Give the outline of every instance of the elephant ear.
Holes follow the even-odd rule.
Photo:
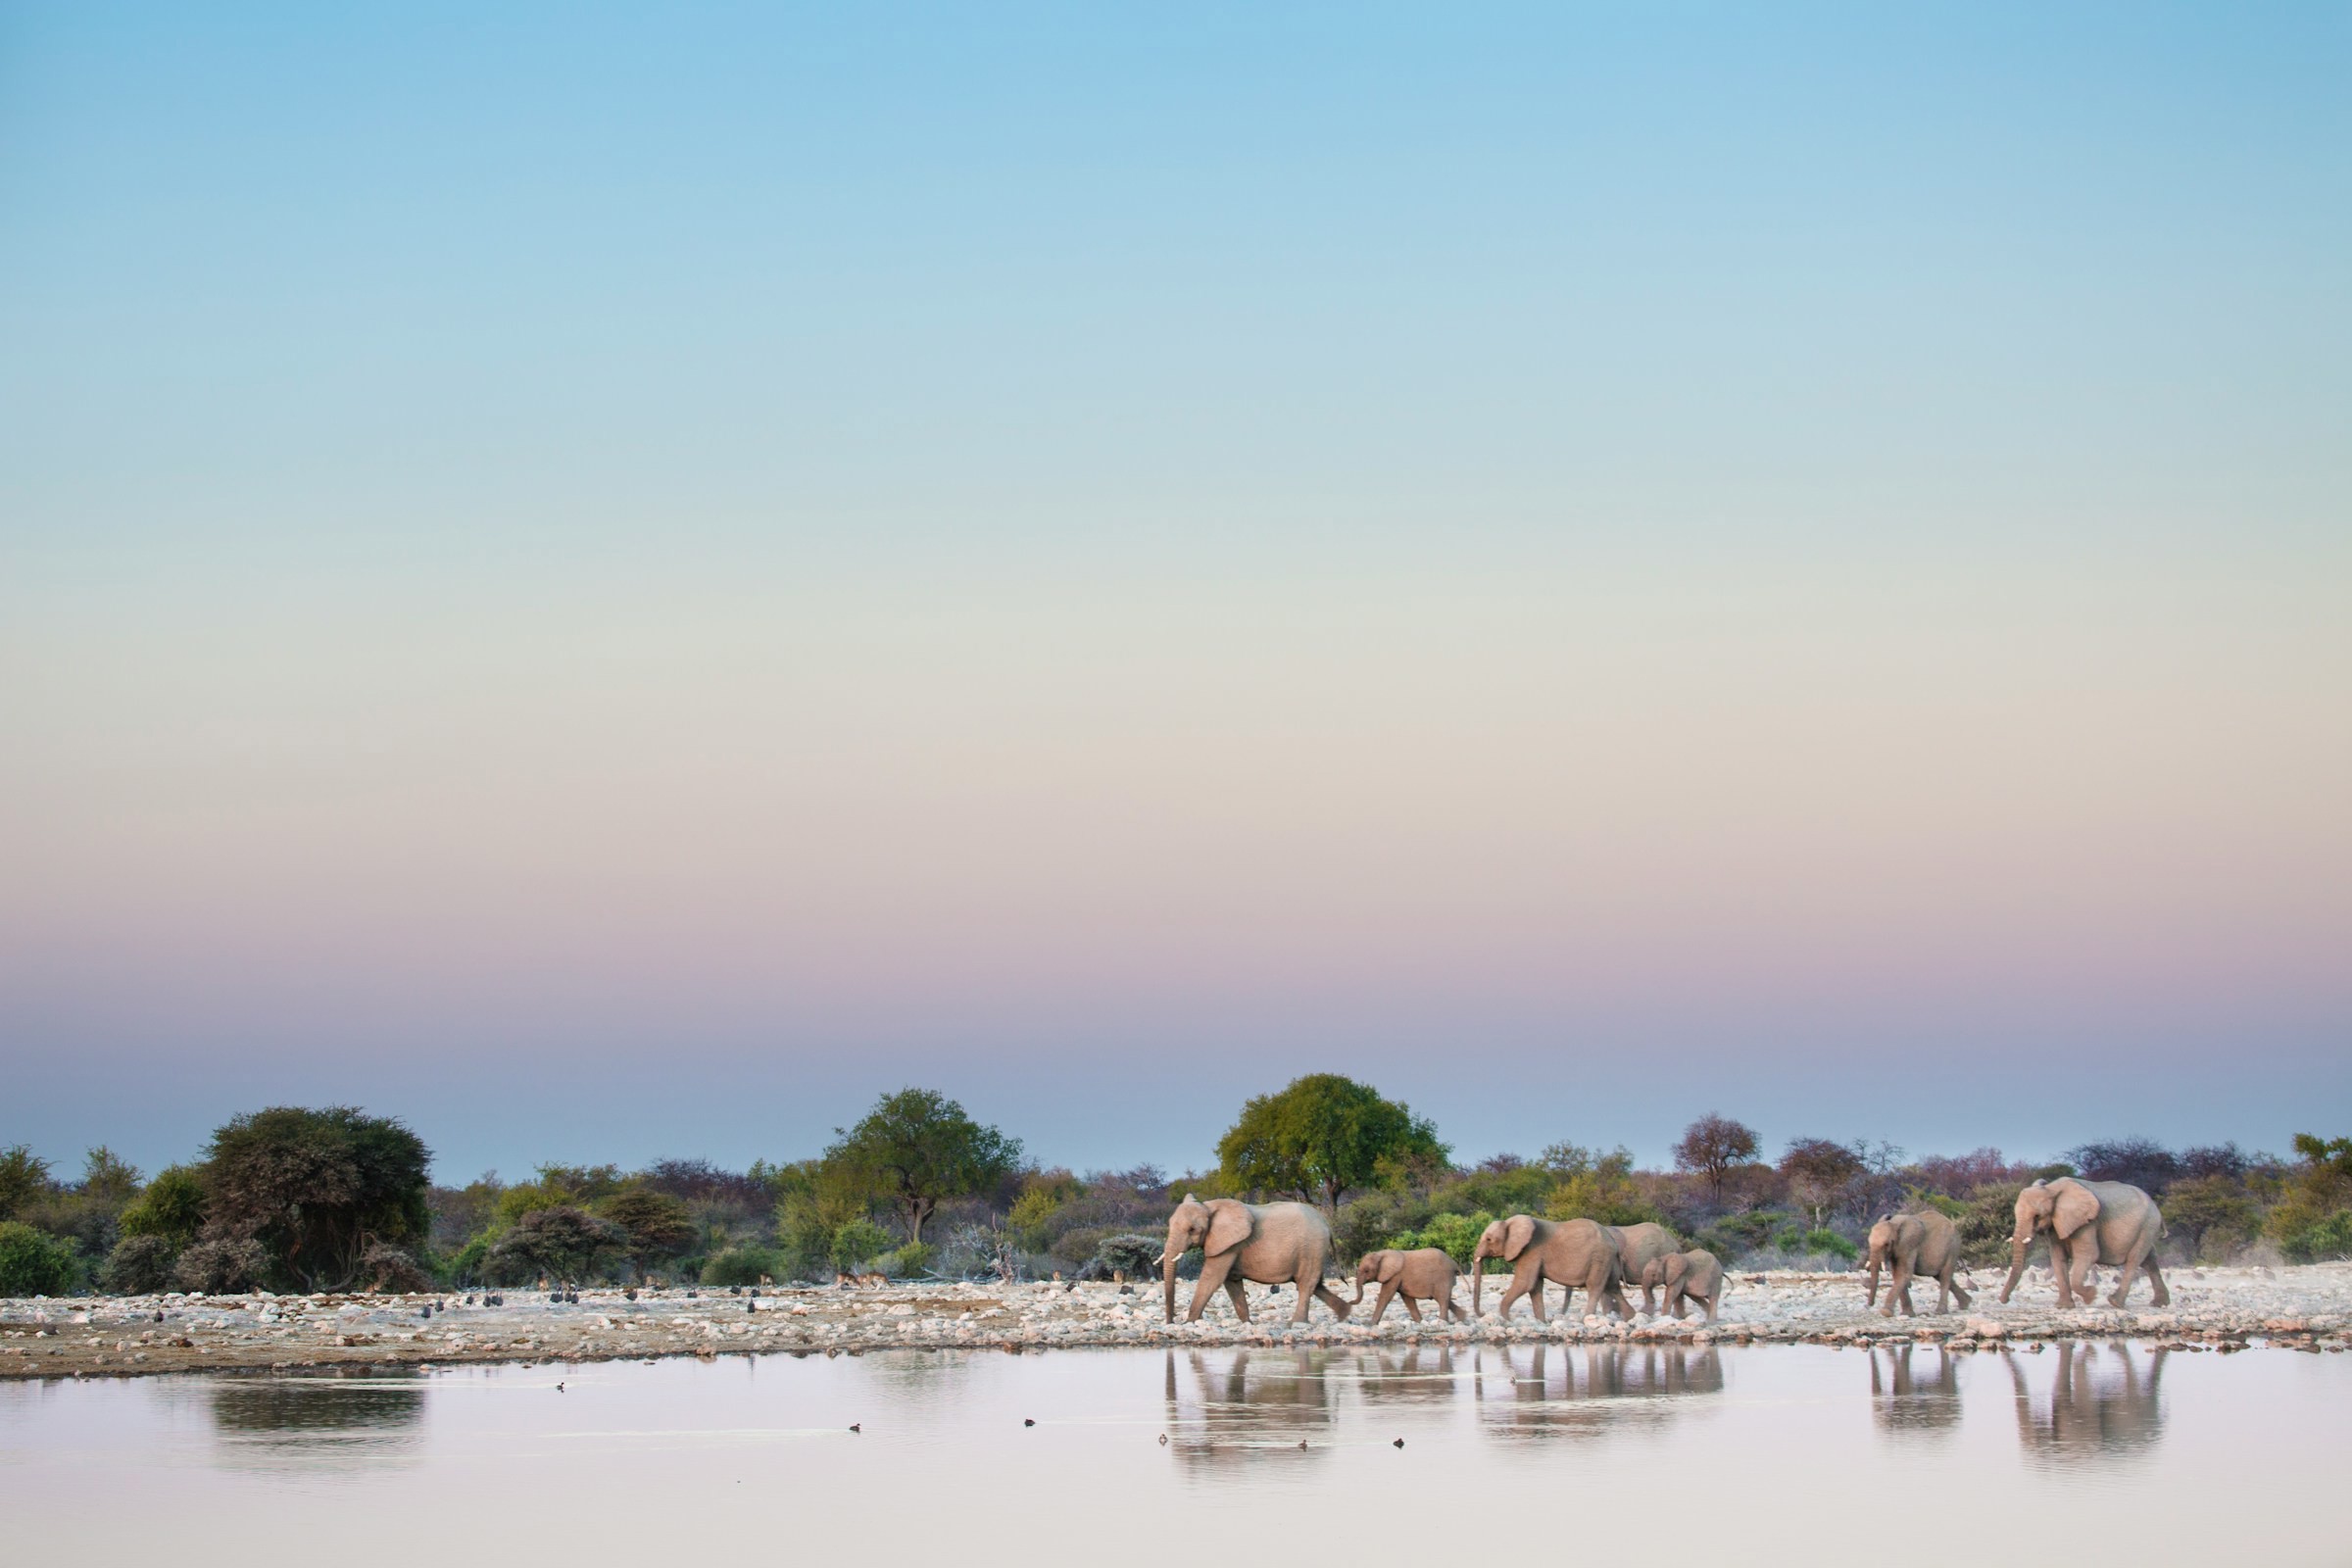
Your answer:
[[[1515,1261],[1533,1241],[1536,1227],[1534,1217],[1525,1214],[1511,1216],[1505,1223],[1501,1256],[1507,1261]]]
[[[1662,1260],[1664,1277],[1663,1283],[1670,1288],[1680,1283],[1689,1271],[1690,1261],[1685,1255],[1677,1253],[1669,1255]]]
[[[1380,1263],[1378,1277],[1384,1284],[1396,1280],[1400,1274],[1405,1261],[1402,1253],[1395,1250],[1385,1252]]]
[[[2097,1216],[2099,1205],[2096,1196],[2078,1182],[2068,1181],[2056,1185],[2054,1228],[2059,1239],[2069,1239]]]
[[[1240,1246],[1249,1239],[1253,1229],[1253,1218],[1247,1205],[1235,1200],[1221,1199],[1208,1202],[1211,1218],[1204,1244],[1204,1250],[1211,1254],[1230,1250]]]

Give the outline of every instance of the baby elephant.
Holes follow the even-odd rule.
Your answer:
[[[1715,1255],[1701,1248],[1654,1258],[1644,1265],[1641,1282],[1645,1294],[1651,1287],[1663,1287],[1663,1304],[1677,1320],[1685,1317],[1685,1300],[1697,1302],[1703,1309],[1706,1324],[1715,1322],[1723,1282],[1723,1267]]]
[[[1393,1298],[1401,1296],[1411,1320],[1420,1321],[1419,1300],[1442,1302],[1441,1320],[1469,1320],[1470,1314],[1455,1301],[1453,1292],[1459,1269],[1453,1258],[1441,1249],[1427,1248],[1407,1251],[1386,1250],[1369,1252],[1361,1258],[1355,1272],[1356,1294],[1352,1304],[1360,1304],[1366,1284],[1378,1279],[1382,1287],[1371,1322],[1378,1323]]]
[[[1952,1278],[1960,1263],[1961,1240],[1954,1221],[1939,1211],[1931,1209],[1920,1212],[1882,1215],[1869,1232],[1867,1303],[1877,1304],[1881,1266],[1891,1265],[1892,1275],[1886,1302],[1878,1305],[1879,1314],[1891,1317],[1898,1298],[1904,1315],[1914,1315],[1910,1292],[1913,1276],[1932,1277],[1938,1283],[1937,1314],[1947,1310],[1947,1297],[1966,1309],[1972,1298]]]

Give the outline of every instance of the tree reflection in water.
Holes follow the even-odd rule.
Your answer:
[[[417,1444],[426,1392],[417,1376],[327,1376],[216,1380],[207,1384],[206,1396],[218,1449],[230,1467],[356,1469],[405,1461]]]
[[[1869,1361],[1873,1418],[1881,1432],[1896,1439],[1946,1436],[1958,1427],[1962,1408],[1955,1357],[1939,1348],[1933,1352],[1933,1360],[1908,1343],[1876,1348],[1866,1352]]]
[[[2030,1462],[2054,1465],[2094,1457],[2111,1458],[2144,1452],[2161,1437],[2163,1418],[2160,1385],[2166,1350],[2119,1343],[2102,1347],[2083,1342],[2058,1341],[2047,1397],[2038,1399],[2029,1387],[2023,1364],[2028,1357],[2003,1352],[2013,1383],[2020,1445]]]
[[[1597,1437],[1635,1425],[1655,1425],[1674,1418],[1685,1407],[1677,1402],[1685,1396],[1720,1394],[1725,1386],[1718,1350],[1671,1346],[1555,1346],[1538,1345],[1480,1346],[1473,1354],[1472,1389],[1483,1432],[1501,1438]]]

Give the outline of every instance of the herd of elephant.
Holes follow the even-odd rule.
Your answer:
[[[1242,1321],[1250,1318],[1245,1284],[1296,1286],[1295,1323],[1306,1321],[1312,1299],[1320,1298],[1344,1321],[1374,1282],[1381,1288],[1371,1319],[1376,1324],[1397,1298],[1417,1323],[1423,1301],[1435,1305],[1443,1321],[1479,1315],[1486,1259],[1497,1257],[1513,1267],[1497,1310],[1504,1317],[1523,1297],[1537,1321],[1545,1321],[1544,1287],[1561,1286],[1564,1312],[1580,1288],[1588,1293],[1590,1313],[1634,1317],[1625,1288],[1639,1286],[1644,1314],[1667,1309],[1679,1320],[1694,1302],[1713,1323],[1725,1277],[1721,1261],[1704,1249],[1686,1249],[1654,1222],[1613,1227],[1584,1218],[1553,1220],[1518,1213],[1487,1225],[1470,1260],[1471,1307],[1464,1312],[1453,1294],[1461,1266],[1443,1249],[1370,1251],[1356,1265],[1354,1300],[1344,1299],[1323,1283],[1335,1253],[1330,1229],[1319,1209],[1299,1201],[1257,1204],[1187,1195],[1171,1216],[1161,1256],[1166,1319],[1175,1321],[1177,1266],[1185,1252],[1200,1248],[1204,1261],[1186,1318],[1196,1322],[1216,1291],[1223,1288]],[[2158,1307],[2171,1299],[2153,1253],[2166,1229],[2156,1202],[2135,1185],[2065,1177],[2028,1185],[2016,1200],[2011,1268],[1998,1299],[2008,1302],[2035,1239],[2046,1238],[2060,1307],[2092,1302],[2091,1269],[2102,1264],[2122,1270],[2109,1303],[2121,1307],[2138,1272],[2146,1272]],[[1931,1208],[1882,1216],[1869,1232],[1868,1302],[1886,1315],[1912,1312],[1912,1280],[1932,1279],[1938,1285],[1937,1313],[1972,1300],[1953,1277],[1961,1266],[1961,1236],[1950,1217]],[[1892,1271],[1886,1302],[1877,1304],[1882,1269]]]

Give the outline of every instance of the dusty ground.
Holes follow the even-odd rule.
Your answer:
[[[2006,1308],[1993,1302],[1998,1276],[1976,1275],[1974,1305],[1942,1316],[1885,1319],[1865,1308],[1860,1275],[1735,1274],[1714,1327],[1650,1318],[1630,1324],[1558,1314],[1539,1325],[1520,1304],[1507,1324],[1492,1316],[1502,1281],[1489,1279],[1483,1321],[1410,1324],[1396,1303],[1381,1326],[1336,1322],[1319,1303],[1304,1330],[1289,1328],[1290,1292],[1251,1288],[1252,1323],[1238,1323],[1221,1295],[1200,1324],[1163,1324],[1157,1286],[908,1285],[867,1290],[776,1288],[748,1293],[581,1291],[577,1305],[517,1289],[493,1307],[461,1292],[434,1296],[156,1297],[0,1300],[0,1378],[133,1375],[214,1369],[249,1370],[765,1353],[856,1353],[883,1348],[977,1348],[1016,1351],[1049,1348],[1253,1343],[1300,1335],[1312,1342],[1674,1338],[1732,1343],[1810,1342],[1862,1343],[1884,1338],[1950,1340],[1956,1347],[2082,1336],[2134,1337],[2194,1348],[2285,1348],[2341,1351],[2352,1337],[2352,1264],[2175,1271],[2171,1306],[2155,1310],[2142,1281],[2127,1307],[2057,1311],[2047,1275],[2034,1270]],[[1913,1291],[1922,1309],[1934,1306],[1933,1284]],[[1180,1286],[1180,1314],[1193,1287]]]

